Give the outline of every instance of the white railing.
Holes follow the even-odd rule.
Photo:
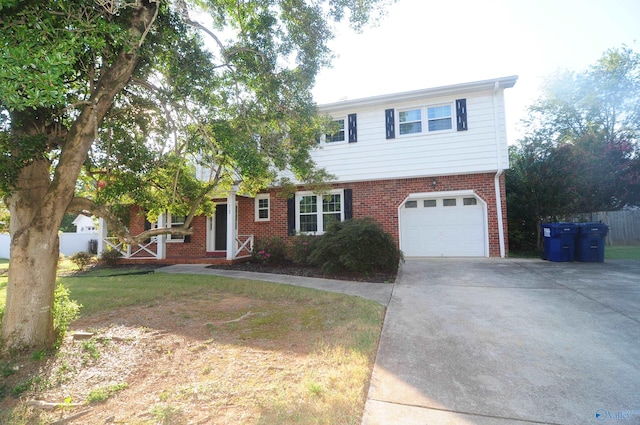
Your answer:
[[[109,237],[104,239],[105,246],[118,251],[124,259],[158,259],[157,251],[148,248],[154,244],[157,250],[157,238],[153,237],[145,244],[138,244],[135,246],[119,241],[118,238]]]
[[[236,235],[236,242],[238,248],[234,254],[233,258],[245,258],[250,256],[253,250],[254,240],[254,235]]]

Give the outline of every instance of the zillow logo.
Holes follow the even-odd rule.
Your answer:
[[[604,409],[600,409],[596,411],[595,416],[596,420],[600,421],[611,420],[630,420],[632,416],[636,415],[640,415],[640,410],[631,410],[611,411]]]

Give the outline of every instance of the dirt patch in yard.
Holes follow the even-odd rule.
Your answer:
[[[167,300],[93,315],[74,322],[67,338],[58,353],[38,360],[30,356],[14,357],[9,361],[2,361],[0,391],[0,423],[129,424],[253,424],[321,423],[360,424],[379,328],[371,331],[373,349],[363,350],[357,338],[349,341],[349,335],[359,335],[362,325],[335,312],[327,298],[317,302],[306,300],[258,300],[247,297],[211,292],[180,300]],[[345,311],[353,310],[361,300],[346,297],[340,299]],[[376,307],[377,320],[381,324],[382,308]]]

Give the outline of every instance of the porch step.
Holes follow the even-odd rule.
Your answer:
[[[247,258],[233,260],[229,261],[224,257],[171,257],[160,260],[154,259],[119,259],[118,264],[164,264],[168,265],[181,264],[214,264],[218,265],[231,264],[246,261]]]

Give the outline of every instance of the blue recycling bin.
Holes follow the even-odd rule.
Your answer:
[[[576,260],[582,262],[604,262],[605,246],[605,239],[608,232],[608,225],[601,223],[580,223],[578,226],[578,231],[576,241]]]
[[[574,223],[542,223],[541,228],[544,240],[544,254],[546,260],[557,262],[570,262],[574,261],[576,244],[575,239],[578,232],[578,226]]]

